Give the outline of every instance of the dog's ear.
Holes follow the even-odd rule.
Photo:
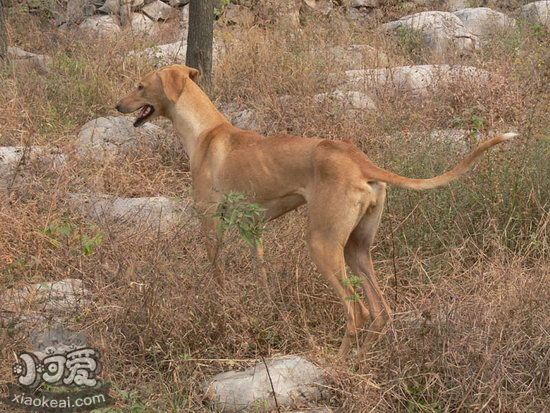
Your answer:
[[[189,75],[190,79],[197,83],[199,79],[201,74],[199,70],[193,68],[189,68]]]
[[[171,68],[167,68],[159,71],[158,75],[161,81],[164,92],[167,98],[174,103],[178,100],[183,90],[185,83],[187,77],[184,71],[178,68],[173,67]]]

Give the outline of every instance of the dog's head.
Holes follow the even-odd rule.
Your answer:
[[[199,76],[199,71],[195,69],[182,65],[172,65],[160,69],[150,73],[143,78],[138,84],[135,89],[117,103],[116,108],[120,113],[130,113],[140,110],[134,124],[135,128],[147,122],[159,116],[169,117],[169,108],[175,104],[179,99],[183,91],[188,80],[196,81]]]

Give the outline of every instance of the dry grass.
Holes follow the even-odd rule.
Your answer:
[[[309,260],[304,240],[306,229],[303,211],[293,212],[269,226],[264,238],[273,303],[267,303],[258,295],[257,278],[245,243],[233,234],[228,235],[222,259],[226,276],[235,282],[224,291],[218,291],[209,271],[201,235],[192,221],[184,222],[172,233],[164,235],[138,229],[132,234],[119,232],[116,226],[98,226],[71,212],[65,203],[67,193],[96,189],[123,196],[187,195],[190,180],[182,147],[171,141],[115,164],[86,163],[73,157],[61,173],[49,173],[27,182],[0,201],[0,289],[70,277],[83,279],[94,295],[94,308],[74,319],[74,328],[83,329],[102,352],[105,365],[102,377],[112,383],[119,411],[204,411],[200,388],[201,379],[221,370],[247,365],[262,355],[303,354],[328,369],[333,392],[332,407],[343,412],[543,411],[549,404],[549,197],[548,35],[523,26],[474,56],[453,56],[450,61],[482,67],[500,76],[485,88],[455,86],[418,104],[413,101],[382,96],[378,111],[347,116],[331,105],[312,105],[312,94],[335,89],[332,73],[341,74],[338,63],[326,52],[327,46],[366,43],[386,50],[392,65],[412,64],[420,57],[424,62],[439,63],[438,58],[405,48],[399,39],[383,38],[367,27],[353,27],[338,19],[306,23],[301,33],[279,27],[220,33],[231,44],[217,67],[214,94],[217,100],[241,102],[264,116],[267,133],[287,131],[300,135],[352,140],[381,165],[411,176],[430,176],[448,167],[460,155],[445,144],[422,141],[413,134],[457,126],[482,132],[520,130],[520,140],[490,153],[469,176],[450,187],[425,194],[392,189],[374,253],[380,281],[396,315],[396,323],[377,344],[365,362],[342,364],[335,356],[344,329],[341,305]],[[148,69],[147,64],[123,57],[131,49],[145,46],[142,40],[128,37],[102,42],[44,29],[36,19],[10,15],[11,41],[33,51],[47,52],[55,59],[52,71],[46,76],[4,70],[0,75],[0,145],[52,145],[72,154],[77,128],[97,115],[114,114],[113,103]],[[13,329],[0,330],[1,355],[0,384],[11,382],[12,353],[26,347],[25,337]],[[75,230],[55,245],[44,234],[44,228],[70,222]],[[103,233],[103,242],[91,256],[82,255],[81,236]],[[291,103],[281,103],[280,95],[294,95]],[[163,40],[176,40],[178,36],[167,31]]]

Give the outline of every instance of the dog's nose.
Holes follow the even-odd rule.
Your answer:
[[[117,111],[121,112],[122,114],[121,105],[119,102],[115,107]]]

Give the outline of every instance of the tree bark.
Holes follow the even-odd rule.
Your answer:
[[[7,57],[7,32],[5,23],[4,10],[4,0],[0,0],[0,59],[6,59]]]
[[[211,92],[212,80],[213,28],[214,20],[214,12],[215,0],[191,0],[189,6],[189,26],[187,44],[186,65],[200,70],[201,74],[201,85],[207,92]]]

